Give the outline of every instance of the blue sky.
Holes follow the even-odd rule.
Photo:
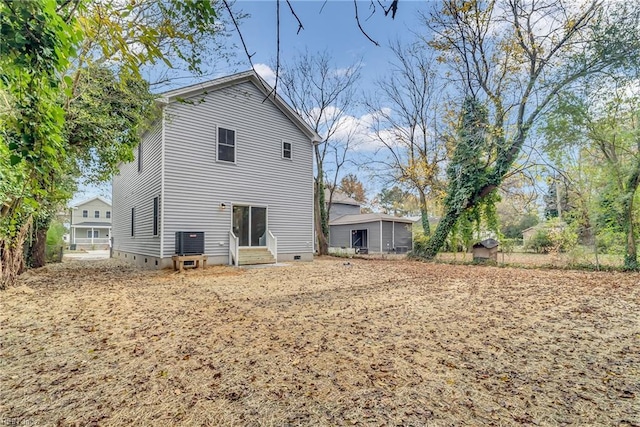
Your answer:
[[[280,61],[291,61],[297,54],[306,50],[312,53],[326,50],[331,54],[338,68],[346,67],[360,60],[362,65],[360,87],[363,92],[373,91],[376,79],[383,78],[390,67],[389,62],[393,59],[388,44],[396,40],[407,42],[415,40],[415,34],[424,32],[424,26],[421,21],[420,12],[426,12],[437,3],[430,1],[400,0],[396,18],[391,20],[391,15],[385,16],[380,3],[386,7],[390,4],[390,0],[374,0],[375,13],[371,13],[371,0],[358,0],[358,9],[361,25],[370,37],[381,45],[377,47],[363,35],[357,26],[353,0],[294,0],[290,2],[305,28],[297,34],[298,25],[286,2],[282,0],[280,6]],[[237,0],[234,8],[250,15],[242,20],[240,28],[257,71],[267,70],[264,77],[269,78],[267,66],[275,62],[276,52],[276,2],[272,0]],[[233,64],[222,63],[212,64],[206,73],[212,75],[223,75],[251,68],[234,29],[232,39],[238,47]],[[76,202],[98,195],[110,198],[110,186],[106,185],[101,188],[81,186],[73,201]],[[365,179],[368,195],[372,197],[380,190],[380,183]],[[357,121],[364,111],[352,111]],[[179,86],[190,84],[189,80],[179,80]],[[357,171],[358,167],[352,166],[345,173]]]
[[[308,1],[310,0],[291,1],[296,13],[304,25],[304,29],[297,34],[297,22],[290,12],[285,0],[281,4],[281,57],[284,61],[289,60],[297,53],[307,49],[311,52],[326,50],[330,52],[339,66],[346,66],[362,58],[363,64],[363,84],[371,83],[386,70],[391,56],[387,46],[389,42],[398,39],[406,41],[414,40],[414,32],[423,31],[418,12],[427,10],[434,2],[400,0],[396,18],[392,20],[390,15],[385,17],[384,12],[376,0],[375,14],[371,15],[370,0],[358,1],[358,8],[361,24],[369,36],[381,45],[377,47],[363,35],[358,28],[355,18],[354,3],[349,0]],[[254,53],[253,63],[271,64],[276,54],[276,2],[271,0],[259,1],[241,1],[236,2],[236,9],[240,9],[251,15],[242,22],[241,29],[250,53]],[[381,4],[388,5],[391,1],[385,0]]]
[[[368,0],[358,1],[358,12],[363,29],[379,46],[371,42],[360,30],[355,19],[354,1],[340,0],[317,1],[303,0],[290,2],[305,28],[297,34],[298,24],[284,0],[282,0],[280,8],[281,23],[280,30],[280,57],[283,62],[291,61],[297,54],[306,50],[310,52],[326,51],[330,53],[337,68],[343,68],[360,61],[361,69],[360,89],[363,93],[375,91],[375,81],[388,75],[393,56],[388,45],[397,40],[406,43],[414,41],[417,33],[424,34],[425,29],[420,13],[427,13],[437,3],[424,0],[420,1],[400,0],[395,19],[385,15],[380,3],[387,8],[391,2],[374,0],[375,10],[370,7],[372,2]],[[242,23],[241,30],[255,67],[268,81],[273,72],[267,66],[274,64],[277,49],[276,40],[276,2],[272,0],[262,1],[241,1],[236,2],[236,8],[250,14]],[[368,198],[373,198],[383,187],[381,180],[371,180],[358,164],[370,155],[359,150],[352,153],[352,158],[356,163],[346,164],[340,174],[356,173],[365,186]],[[367,112],[361,107],[348,112],[349,122],[362,128]],[[248,61],[243,68],[249,68]]]

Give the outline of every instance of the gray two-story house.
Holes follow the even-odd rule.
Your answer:
[[[312,260],[314,251],[313,198],[313,145],[321,139],[253,70],[163,93],[157,101],[162,115],[144,135],[133,162],[119,165],[119,173],[113,178],[113,256],[151,267],[168,267],[175,252],[176,232],[204,232],[205,250],[209,263],[234,265],[258,262]]]
[[[412,249],[412,232],[413,220],[381,213],[361,213],[361,207],[359,202],[335,190],[329,212],[330,238],[330,248],[350,248],[362,253],[405,253]]]

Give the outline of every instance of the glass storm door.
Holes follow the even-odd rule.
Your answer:
[[[266,207],[244,206],[233,206],[233,223],[232,227],[233,232],[239,239],[239,246],[266,246],[267,216]]]

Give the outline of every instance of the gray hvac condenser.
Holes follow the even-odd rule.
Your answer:
[[[204,254],[204,232],[176,232],[175,237],[175,253],[178,255],[200,255]]]

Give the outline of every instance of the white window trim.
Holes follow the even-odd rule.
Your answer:
[[[266,213],[266,229],[268,233],[270,231],[269,226],[269,205],[256,204],[246,203],[232,203],[231,206],[230,214],[229,230],[233,229],[233,206],[249,207],[249,222],[251,222],[251,208],[255,207],[260,208],[265,208],[266,210],[265,215]],[[249,248],[252,246],[238,246],[244,248]]]
[[[238,133],[236,129],[231,127],[220,126],[216,126],[215,135],[216,162],[227,164],[237,164],[238,150],[237,151],[238,145]],[[235,139],[234,140],[234,160],[233,162],[225,160],[221,160],[219,157],[219,140],[218,142],[219,134],[219,130],[220,128],[233,131]]]
[[[283,140],[281,142],[281,157],[286,160],[292,161],[293,159],[293,144],[290,142]],[[285,143],[288,143],[290,146],[289,153],[290,151],[290,157],[285,157],[285,146],[284,148]]]

